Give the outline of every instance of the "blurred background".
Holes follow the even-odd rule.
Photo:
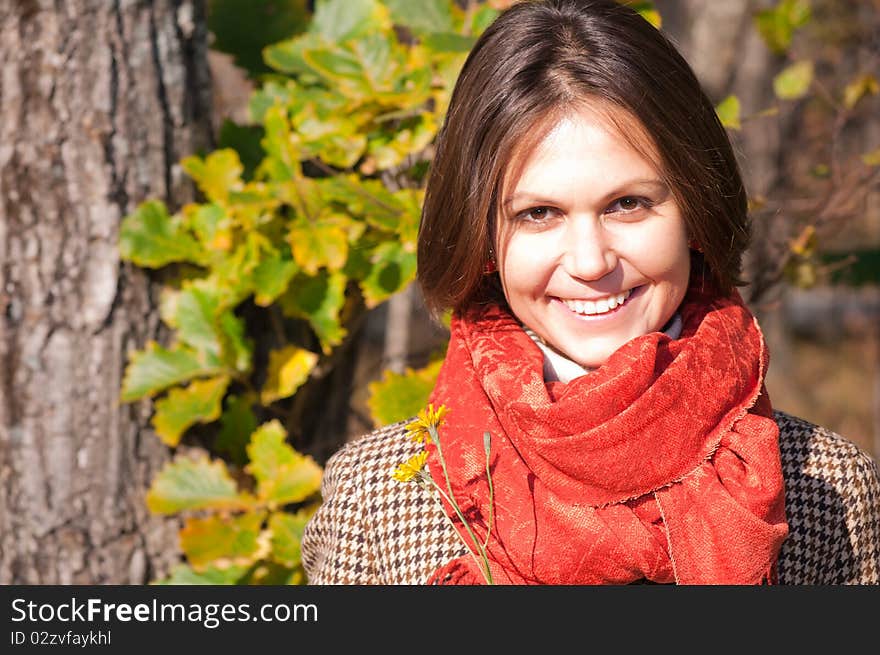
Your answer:
[[[457,71],[477,35],[509,0],[136,0],[112,3],[102,0],[0,0],[0,477],[0,584],[303,583],[297,539],[318,503],[321,466],[342,444],[380,425],[409,417],[425,403],[445,347],[447,327],[427,316],[413,280],[419,204],[434,140]],[[658,0],[630,3],[667,34],[691,64],[730,133],[747,183],[754,227],[743,294],[764,329],[772,355],[767,384],[774,407],[837,431],[877,459],[880,450],[880,0]]]

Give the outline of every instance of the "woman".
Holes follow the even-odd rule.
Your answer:
[[[395,465],[420,452],[401,423],[343,447],[326,465],[322,505],[303,535],[303,559],[310,582],[360,584],[483,583],[525,584],[678,583],[683,584],[878,583],[880,574],[880,484],[873,460],[836,434],[773,410],[763,383],[769,356],[759,327],[735,290],[749,233],[746,195],[726,133],[690,68],[664,37],[635,12],[610,0],[542,0],[516,4],[497,19],[476,43],[457,82],[430,175],[419,235],[419,282],[431,310],[455,309],[448,351],[431,402],[447,409],[438,444],[429,443],[427,469],[439,488],[453,491],[441,504],[425,485],[398,482],[390,477]],[[475,541],[485,545],[486,562],[477,556]],[[490,434],[488,465],[482,434]]]

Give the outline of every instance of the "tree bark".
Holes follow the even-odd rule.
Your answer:
[[[173,209],[192,197],[193,190],[176,164],[181,157],[210,144],[210,84],[203,0],[0,0],[0,405],[0,584],[142,584],[164,573],[177,557],[177,522],[149,515],[144,502],[145,490],[169,454],[149,428],[150,404],[122,405],[118,399],[128,352],[161,335],[155,296],[158,289],[143,272],[119,260],[117,241],[120,220],[146,198],[161,198]]]

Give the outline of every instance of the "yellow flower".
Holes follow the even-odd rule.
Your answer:
[[[421,472],[425,465],[428,454],[427,451],[422,451],[408,460],[404,463],[398,465],[392,476],[396,480],[403,482],[407,482],[413,479]]]
[[[429,429],[439,427],[448,410],[443,404],[435,412],[433,404],[429,404],[427,408],[418,414],[417,418],[406,426],[406,433],[413,441],[418,442],[427,441],[429,437]]]

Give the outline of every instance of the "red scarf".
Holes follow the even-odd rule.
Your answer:
[[[491,571],[497,584],[622,584],[642,579],[683,584],[751,584],[774,582],[776,557],[787,532],[777,427],[764,386],[768,352],[757,323],[736,292],[726,298],[692,285],[681,308],[683,331],[677,340],[657,331],[634,339],[619,348],[600,368],[567,383],[543,381],[543,354],[508,310],[495,305],[477,308],[453,319],[450,344],[431,401],[450,410],[439,432],[455,498],[481,542],[485,536],[490,503],[482,433],[491,432],[491,465],[495,516],[488,544]],[[472,556],[467,555],[448,563],[433,573],[428,583],[479,584],[484,580]],[[429,467],[436,483],[447,489],[435,446],[429,445]],[[450,505],[443,505],[467,543],[471,541]]]

